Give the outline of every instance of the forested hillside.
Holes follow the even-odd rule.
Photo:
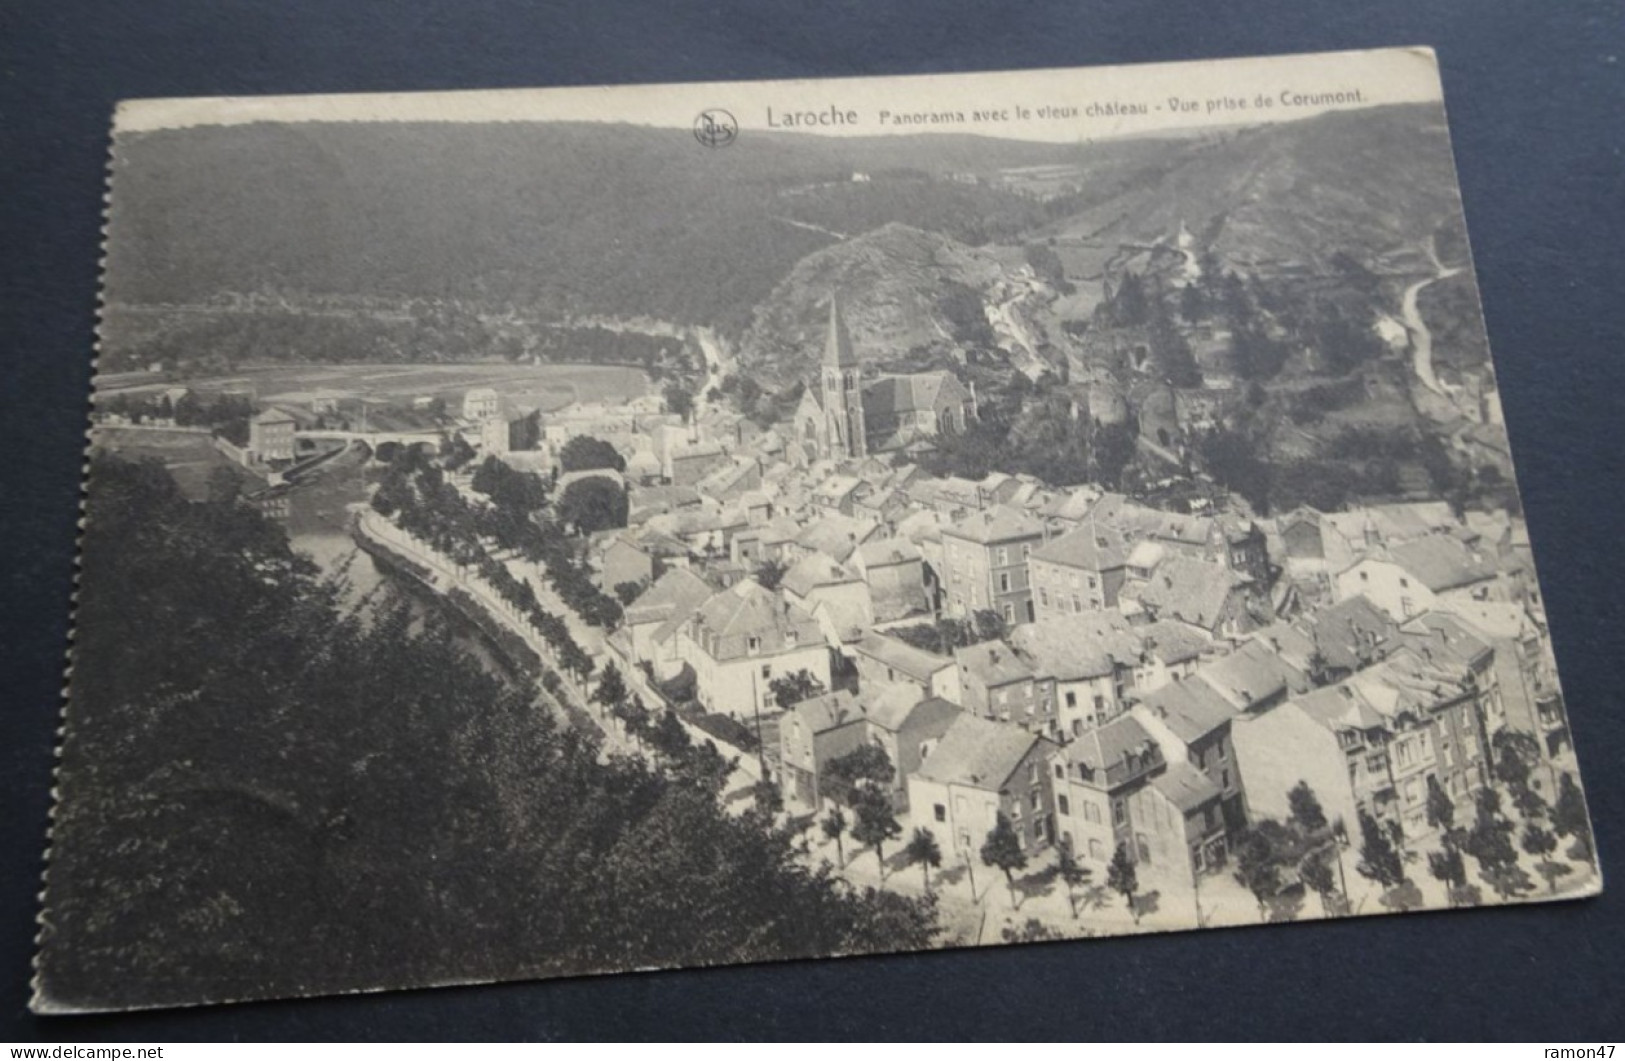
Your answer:
[[[485,673],[438,629],[414,630],[404,609],[386,608],[369,623],[339,615],[334,596],[270,521],[225,499],[189,505],[162,467],[98,456],[92,464],[71,695],[49,879],[41,989],[47,1007],[152,1006],[363,989],[923,947],[935,940],[934,908],[888,892],[855,891],[794,862],[791,836],[719,806],[719,778],[678,762],[659,772],[636,760],[599,761],[595,745],[554,723],[546,707]]]

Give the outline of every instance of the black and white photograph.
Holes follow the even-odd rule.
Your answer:
[[[443,93],[133,100],[113,116],[100,316],[73,631],[32,1006],[37,1013],[97,1012],[529,979],[1056,941],[1576,899],[1602,888],[1575,748],[1596,705],[1564,701],[1479,301],[1435,55],[1424,47],[1070,70]]]

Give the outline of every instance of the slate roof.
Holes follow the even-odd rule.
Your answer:
[[[1356,670],[1372,662],[1391,649],[1397,629],[1391,618],[1362,594],[1337,601],[1298,623],[1330,666]]]
[[[956,662],[953,658],[922,650],[878,631],[866,631],[853,649],[916,681],[926,684],[932,676],[946,667],[954,666]]]
[[[901,731],[911,720],[932,718],[945,719],[959,715],[962,711],[958,706],[944,699],[933,697],[923,697],[918,689],[909,685],[889,685],[867,690],[859,695],[859,703],[868,721],[881,729],[894,733]]]
[[[1092,571],[1099,571],[1121,567],[1125,564],[1127,545],[1121,534],[1111,527],[1094,521],[1088,521],[1048,542],[1033,551],[1033,558],[1066,566]]]
[[[1460,541],[1446,535],[1430,535],[1389,547],[1389,553],[1395,562],[1415,576],[1433,592],[1441,592],[1493,578],[1496,573],[1496,565],[1482,554],[1476,554]]]
[[[1197,741],[1229,722],[1238,712],[1212,687],[1196,677],[1165,686],[1148,694],[1136,709],[1149,711],[1162,721],[1177,738],[1187,744]]]
[[[944,529],[943,533],[983,545],[1020,539],[1041,537],[1044,532],[1043,524],[1029,513],[1003,505],[996,505],[991,508],[971,513],[959,521]]]
[[[825,732],[864,720],[864,713],[859,707],[853,694],[843,689],[828,692],[796,704],[789,710],[814,734]]]
[[[1102,725],[1089,730],[1066,746],[1068,758],[1073,765],[1086,767],[1091,775],[1084,779],[1109,788],[1126,783],[1161,765],[1163,761],[1160,749],[1144,726],[1131,715],[1122,715]],[[1136,757],[1131,763],[1129,755]]]
[[[715,594],[700,607],[695,616],[697,639],[702,648],[718,660],[734,659],[748,654],[748,638],[755,637],[760,641],[760,654],[768,656],[781,651],[789,644],[787,635],[795,634],[794,648],[822,643],[822,635],[816,620],[802,608],[786,603],[751,579],[745,579],[732,588]]]
[[[781,585],[798,596],[805,598],[818,587],[862,581],[855,571],[826,554],[819,552],[812,552],[797,561],[783,574]]]
[[[1169,764],[1165,771],[1152,778],[1150,785],[1187,815],[1222,796],[1222,791],[1204,774],[1187,763],[1178,761]]]
[[[702,578],[685,568],[673,568],[660,577],[624,610],[624,623],[628,626],[654,622],[663,622],[675,615],[688,616],[714,593],[715,589]]]
[[[1139,662],[1143,647],[1142,639],[1117,610],[1069,614],[1018,625],[1009,632],[1012,645],[1032,660],[1037,674],[1061,681],[1083,680],[1112,674],[1116,666],[1133,667]]]
[[[893,537],[867,542],[859,546],[857,551],[859,559],[865,568],[870,568],[917,561],[921,559],[920,550],[906,538]]]
[[[1199,672],[1200,679],[1217,691],[1235,708],[1246,710],[1271,698],[1306,691],[1310,686],[1307,676],[1287,662],[1265,642],[1255,639],[1246,643],[1230,654],[1205,665]]]
[[[1245,578],[1224,565],[1176,555],[1162,560],[1149,580],[1142,582],[1131,581],[1123,587],[1120,595],[1138,600],[1150,609],[1157,618],[1176,618],[1204,629],[1210,629],[1214,626],[1231,594],[1246,583]]]
[[[1161,620],[1137,627],[1146,654],[1161,661],[1165,665],[1173,665],[1197,658],[1214,643],[1211,638],[1186,624],[1175,621]]]
[[[874,533],[878,525],[872,521],[855,519],[838,514],[830,514],[816,520],[802,529],[795,539],[797,545],[810,550],[822,552],[844,563],[857,548],[858,544]]]
[[[1019,681],[1032,679],[1035,675],[1031,665],[1009,646],[998,640],[955,649],[955,661],[983,685],[992,688]]]
[[[1043,739],[1013,724],[997,722],[962,713],[950,726],[936,747],[920,766],[917,775],[923,779],[943,783],[963,784],[997,792],[1014,773],[1034,746]]]

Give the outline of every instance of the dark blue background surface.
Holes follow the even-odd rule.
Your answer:
[[[1439,1038],[1605,1040],[1625,1029],[1621,879],[1625,866],[1625,710],[1620,672],[1624,570],[1625,318],[1625,5],[1587,0],[1542,5],[1518,0],[1224,3],[1130,0],[981,4],[720,0],[716,2],[523,3],[498,0],[12,0],[0,3],[0,613],[0,830],[0,1038],[116,1039],[720,1037]],[[113,102],[130,97],[401,90],[906,73],[1170,60],[1426,43],[1439,49],[1468,220],[1526,505],[1611,895],[1583,903],[877,959],[804,963],[91,1018],[35,1020],[24,1009],[68,609],[94,309],[107,125]]]

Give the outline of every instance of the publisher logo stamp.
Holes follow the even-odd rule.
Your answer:
[[[724,109],[708,109],[700,113],[696,118],[694,124],[694,135],[701,144],[710,148],[720,148],[730,146],[738,136],[738,124],[733,115]]]

